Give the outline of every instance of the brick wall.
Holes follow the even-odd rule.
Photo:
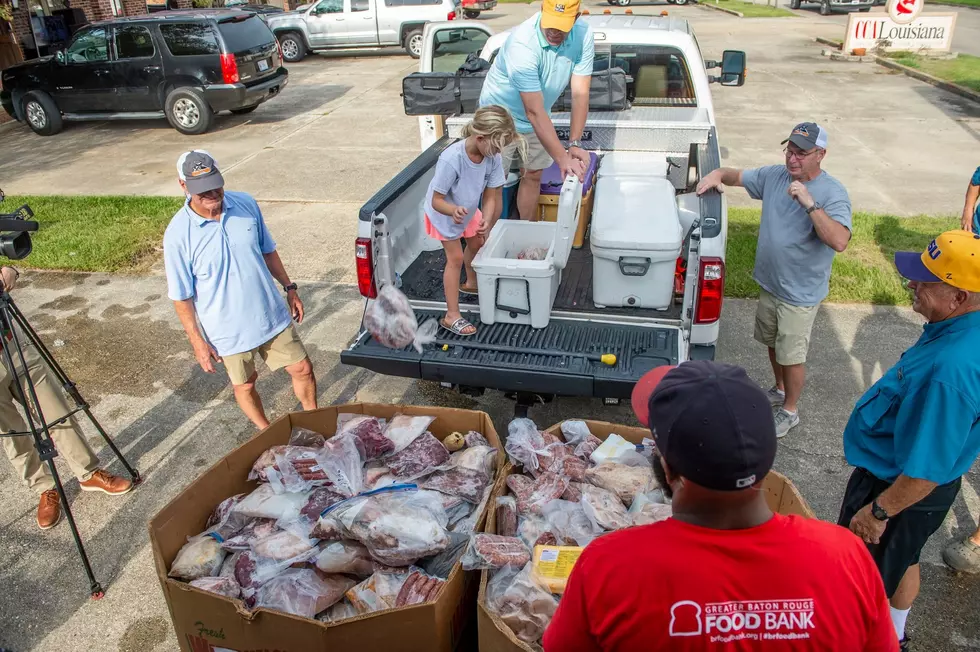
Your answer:
[[[147,13],[147,6],[145,0],[122,0],[123,10],[125,15],[130,16],[139,15]]]

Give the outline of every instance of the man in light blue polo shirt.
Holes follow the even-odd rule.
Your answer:
[[[557,161],[563,177],[574,173],[583,179],[590,159],[581,142],[589,107],[589,94],[594,57],[593,35],[590,26],[577,20],[580,14],[580,0],[543,0],[542,11],[515,28],[499,51],[488,74],[481,93],[480,106],[501,105],[511,112],[518,130],[527,141],[527,153],[520,162],[522,177],[517,196],[518,209],[522,219],[536,221],[542,171]],[[568,150],[566,151],[555,130],[549,112],[570,82],[572,91],[572,108]],[[503,152],[504,169],[509,171],[520,150],[514,145]],[[502,207],[502,197],[497,204]]]
[[[215,373],[214,362],[223,362],[234,389],[235,398],[245,414],[260,430],[270,425],[254,385],[256,380],[255,355],[259,355],[273,371],[284,367],[292,378],[294,391],[305,410],[316,409],[316,382],[310,361],[291,321],[302,322],[304,307],[285,270],[256,201],[246,193],[224,191],[224,181],[215,161],[207,152],[193,151],[183,154],[178,161],[180,184],[188,198],[185,204],[174,216],[164,235],[164,257],[170,297],[191,344],[196,358],[204,372]],[[285,301],[276,287],[273,278],[281,283],[287,294]]]

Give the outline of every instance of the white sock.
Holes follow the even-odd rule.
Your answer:
[[[909,615],[910,609],[900,610],[890,606],[890,615],[899,641],[903,640],[905,636],[905,629],[906,621]]]

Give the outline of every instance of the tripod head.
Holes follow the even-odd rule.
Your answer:
[[[29,232],[36,232],[38,228],[38,222],[32,220],[34,214],[28,204],[24,204],[11,213],[0,213],[0,255],[12,260],[18,260],[26,257],[32,252],[32,240]],[[0,203],[4,202],[6,198],[1,188],[0,191]]]

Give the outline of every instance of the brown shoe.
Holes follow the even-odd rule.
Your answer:
[[[90,479],[86,481],[80,481],[80,486],[82,491],[101,491],[107,494],[114,496],[125,494],[131,490],[133,485],[131,480],[112,475],[101,469],[94,472]]]
[[[42,530],[47,530],[52,528],[59,523],[62,517],[59,494],[55,489],[45,491],[41,494],[36,518],[38,527]]]

